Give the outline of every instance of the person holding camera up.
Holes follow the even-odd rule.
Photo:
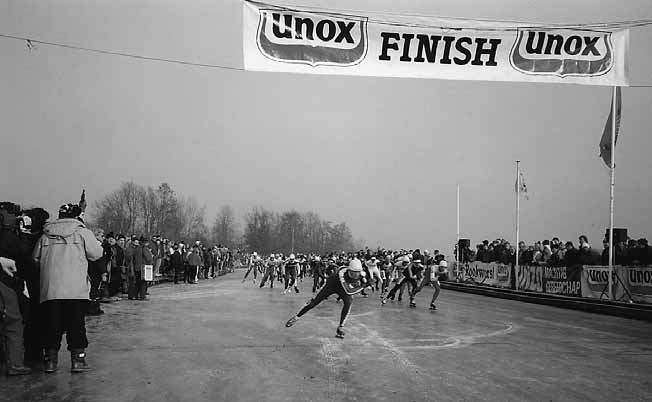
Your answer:
[[[44,322],[44,340],[46,351],[44,371],[51,374],[57,370],[59,350],[63,333],[66,333],[68,348],[71,353],[71,369],[72,373],[83,372],[89,369],[85,359],[88,342],[85,325],[85,314],[89,300],[90,284],[88,278],[88,261],[96,261],[102,257],[103,249],[93,234],[84,224],[80,218],[83,211],[78,204],[66,204],[60,207],[58,219],[46,225],[43,234],[37,243],[33,253],[33,258],[40,266],[41,277],[40,288],[40,298]]]

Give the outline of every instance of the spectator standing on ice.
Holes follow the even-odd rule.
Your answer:
[[[89,369],[85,359],[85,350],[88,346],[84,319],[90,292],[90,284],[88,280],[88,261],[98,260],[102,255],[103,249],[93,234],[78,218],[83,211],[77,204],[66,204],[59,209],[59,219],[45,226],[44,233],[38,241],[33,254],[34,260],[39,263],[41,272],[40,297],[45,322],[43,335],[46,351],[44,371],[50,373],[57,371],[58,353],[63,333],[66,333],[67,344],[71,355],[71,372],[83,372]]]

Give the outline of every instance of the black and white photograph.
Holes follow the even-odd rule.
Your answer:
[[[652,0],[577,0],[0,0],[0,402],[579,402],[652,402]]]

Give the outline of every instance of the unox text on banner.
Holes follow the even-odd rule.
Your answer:
[[[433,17],[412,17],[374,14],[374,17],[300,9],[293,9],[261,3],[245,1],[243,12],[243,43],[244,65],[246,70],[323,74],[503,81],[566,83],[614,86],[627,86],[626,66],[629,30],[625,29],[604,31],[560,28],[514,26],[503,23],[490,23],[482,21],[452,20]]]

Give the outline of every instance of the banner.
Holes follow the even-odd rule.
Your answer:
[[[517,281],[518,285],[517,290],[524,291],[543,292],[543,267],[539,266],[529,266],[519,266],[517,274]]]
[[[612,86],[627,86],[628,29],[585,29],[511,23],[382,14],[348,14],[336,12],[284,7],[249,1],[245,1],[243,7],[243,44],[244,66],[246,70],[318,74],[498,81],[565,83]]]
[[[608,288],[609,270],[608,266],[583,266],[581,277],[581,296],[608,300]],[[625,268],[620,266],[614,266],[612,274],[613,294],[615,300],[622,300],[625,294],[623,286],[625,280]]]
[[[548,294],[554,294],[568,296],[581,297],[581,276],[582,266],[560,267],[549,267],[545,266],[542,271],[543,291]]]
[[[626,281],[629,290],[634,301],[641,302],[652,303],[652,267],[625,267],[626,277],[622,279]]]
[[[470,263],[466,266],[461,266],[461,280],[466,281],[471,281],[477,284],[506,288],[511,288],[511,266],[497,263],[485,263],[476,261]]]

